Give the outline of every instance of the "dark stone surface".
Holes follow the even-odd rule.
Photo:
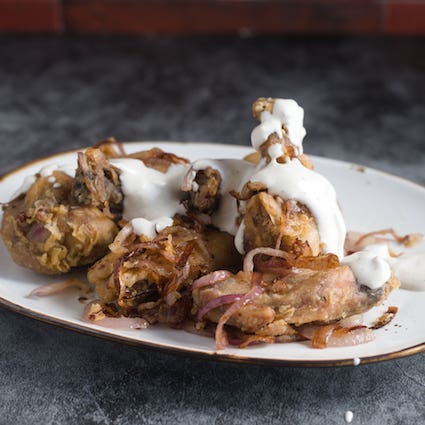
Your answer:
[[[0,44],[0,174],[33,158],[91,144],[98,139],[113,135],[123,140],[185,140],[247,144],[254,121],[250,118],[250,104],[258,96],[293,97],[305,108],[308,135],[305,145],[307,152],[374,166],[425,184],[425,81],[424,40],[376,39],[192,38],[169,39],[101,38],[32,38],[2,37]],[[354,424],[425,424],[425,355],[421,354],[401,360],[366,366],[332,369],[271,368],[216,363],[138,349],[77,334],[0,310],[0,424],[157,424],[343,424],[346,409],[354,412]]]

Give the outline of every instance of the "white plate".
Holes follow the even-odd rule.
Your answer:
[[[15,265],[11,260],[2,242],[0,248],[0,304],[13,310],[32,317],[81,332],[127,343],[223,360],[252,363],[315,366],[348,365],[357,357],[364,363],[405,356],[425,350],[425,292],[413,292],[399,290],[392,294],[384,305],[375,308],[366,316],[375,318],[385,311],[388,305],[396,305],[400,310],[391,324],[376,331],[376,338],[373,342],[353,347],[312,349],[306,341],[287,344],[262,345],[242,349],[230,348],[217,353],[212,339],[156,325],[146,330],[131,331],[108,329],[83,322],[80,317],[84,306],[78,302],[76,292],[53,297],[31,299],[26,296],[36,287],[59,279],[38,275]],[[381,172],[347,163],[323,158],[313,158],[317,170],[329,178],[335,186],[348,228],[353,230],[368,231],[391,227],[400,233],[425,233],[425,188],[405,180]],[[146,149],[155,146],[191,159],[204,158],[241,158],[252,150],[245,147],[219,144],[136,142],[125,145],[129,152]],[[40,160],[18,169],[4,177],[0,183],[0,202],[8,201],[21,184],[24,177],[35,173],[43,166],[50,163],[65,163],[76,160],[76,152],[71,152]],[[425,250],[423,245],[416,250]]]

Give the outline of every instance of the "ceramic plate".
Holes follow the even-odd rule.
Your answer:
[[[384,304],[371,310],[366,316],[366,320],[371,320],[381,315],[389,305],[396,305],[400,309],[395,319],[387,326],[376,331],[375,341],[353,347],[312,349],[307,342],[284,344],[260,345],[243,349],[230,348],[216,352],[213,339],[156,325],[146,330],[125,330],[107,329],[81,321],[83,305],[77,301],[78,293],[72,291],[57,296],[35,299],[26,297],[34,288],[59,279],[35,274],[13,264],[2,242],[0,248],[0,304],[25,315],[60,326],[88,334],[135,345],[199,356],[246,363],[315,366],[332,366],[353,364],[353,358],[360,358],[362,363],[367,363],[410,355],[425,350],[425,292],[413,292],[402,290],[395,291]],[[339,161],[321,158],[313,158],[317,170],[325,175],[334,184],[349,230],[368,231],[391,227],[400,233],[425,233],[425,188],[405,180],[374,170]],[[215,144],[133,142],[126,144],[126,149],[131,152],[157,146],[190,159],[207,158],[241,158],[252,150],[245,147]],[[20,168],[5,176],[0,183],[0,202],[8,201],[22,182],[24,177],[35,173],[43,166],[51,163],[62,164],[76,161],[76,152],[69,152],[37,161]],[[424,244],[415,250],[425,250]]]

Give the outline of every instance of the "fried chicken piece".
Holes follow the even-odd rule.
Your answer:
[[[249,157],[249,160],[255,163],[262,157],[267,159],[269,162],[270,158],[268,151],[273,144],[280,144],[282,148],[283,156],[287,157],[291,159],[297,157],[306,168],[313,169],[313,165],[310,159],[307,155],[298,153],[294,146],[287,137],[287,128],[282,124],[283,138],[281,139],[276,133],[272,133],[263,143],[260,147],[258,155]],[[252,113],[253,117],[260,121],[262,112],[266,111],[272,114],[276,98],[268,98],[260,97],[252,104]]]
[[[121,190],[119,176],[118,172],[110,163],[107,156],[98,148],[90,148],[85,152],[78,152],[78,164],[71,194],[72,200],[75,204],[80,205],[92,206],[100,209],[107,215],[112,218],[119,217],[122,211],[123,205],[123,195]]]
[[[60,171],[54,171],[52,176],[46,177],[39,176],[26,193],[19,196],[2,208],[4,212],[1,231],[3,239],[14,261],[18,264],[44,274],[54,274],[67,272],[72,268],[92,263],[106,253],[108,244],[112,241],[118,230],[114,222],[95,207],[73,206],[69,202],[73,178]]]
[[[143,236],[139,237],[133,234],[120,246],[127,246],[118,252],[111,252],[91,267],[88,272],[88,280],[94,284],[103,302],[117,300],[120,306],[127,309],[136,308],[142,299],[138,294],[144,291],[154,291],[163,298],[169,293],[175,293],[186,283],[209,271],[211,264],[211,257],[206,248],[205,244],[196,231],[179,226],[172,226],[163,230],[152,240],[148,240]],[[185,267],[183,278],[178,283],[179,277]]]
[[[185,158],[179,157],[173,154],[164,152],[160,149],[156,148],[131,154],[126,154],[121,145],[116,143],[114,139],[109,139],[96,145],[97,147],[90,148],[83,152],[78,152],[78,166],[72,190],[72,201],[78,205],[87,205],[94,206],[100,209],[107,215],[117,221],[121,218],[123,208],[124,196],[122,192],[118,169],[111,164],[109,158],[130,158],[142,160],[147,167],[165,173],[171,164],[185,163],[189,162]]]
[[[171,306],[180,296],[179,292],[195,279],[216,269],[235,267],[235,264],[240,265],[240,258],[233,245],[232,239],[226,232],[210,231],[201,233],[192,228],[188,228],[181,225],[174,225],[163,230],[152,240],[148,240],[143,236],[138,236],[133,233],[127,236],[124,242],[118,234],[117,250],[109,253],[90,268],[88,272],[88,280],[94,284],[102,302],[106,303],[118,300],[118,304],[125,309],[135,309],[142,303],[147,295],[156,294],[156,298],[166,300]],[[114,251],[115,242],[110,246]]]
[[[289,270],[285,277],[270,273],[263,275],[263,286],[266,290],[251,303],[242,307],[229,319],[227,323],[238,328],[244,332],[265,336],[292,335],[296,332],[296,327],[307,323],[326,324],[357,314],[362,313],[379,304],[386,298],[391,291],[399,286],[399,282],[393,274],[382,288],[373,291],[358,284],[352,271],[348,266],[338,266],[322,270],[300,269]],[[199,310],[209,302],[224,295],[245,294],[251,289],[251,282],[242,271],[212,286],[202,287],[193,291],[194,305]],[[206,314],[205,318],[212,322],[217,323],[229,306],[225,305],[211,310]]]
[[[193,211],[210,215],[217,209],[220,198],[220,194],[219,192],[222,179],[220,172],[212,167],[207,167],[206,169],[202,169],[196,172],[194,183],[198,186],[196,191],[191,190],[189,193],[189,198],[186,206],[189,211]]]
[[[305,255],[318,255],[320,251],[320,236],[314,218],[306,207],[294,201],[284,201],[277,196],[273,196],[265,192],[260,192],[249,199],[246,206],[244,217],[244,240],[243,240],[245,252],[258,247],[271,247],[280,249],[287,252]]]
[[[187,289],[191,282],[214,269],[220,259],[208,250],[208,244],[217,240],[217,235],[207,240],[196,230],[177,225],[164,228],[153,240],[148,240],[143,236],[129,235],[126,241],[121,241],[117,247],[118,251],[110,253],[93,265],[88,272],[88,280],[96,286],[97,293],[103,303],[116,302],[120,309],[127,314],[135,314],[144,318],[151,323],[159,322],[166,323],[176,326],[187,318],[193,305]],[[115,248],[113,243],[110,248]],[[121,249],[125,246],[124,253]]]
[[[108,139],[83,152],[78,152],[78,165],[74,179],[60,170],[53,171],[52,175],[44,176],[38,174],[34,177],[35,181],[27,191],[3,207],[4,212],[1,233],[14,261],[18,264],[41,273],[51,274],[64,273],[75,267],[91,264],[107,253],[108,247],[118,232],[117,222],[121,219],[124,199],[119,178],[119,171],[110,163],[109,158],[126,157],[138,158],[152,168],[165,171],[170,164],[186,162],[188,160],[164,152],[157,148],[127,156],[121,144],[112,139]]]

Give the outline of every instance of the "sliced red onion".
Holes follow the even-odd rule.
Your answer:
[[[210,311],[218,307],[226,304],[230,304],[240,300],[244,295],[245,294],[227,294],[229,295],[225,295],[212,299],[199,310],[197,316],[197,320],[199,321]]]
[[[181,298],[181,296],[177,291],[173,291],[165,295],[165,301],[168,306],[171,306],[175,304],[177,300]]]
[[[224,280],[233,275],[230,271],[222,270],[218,270],[203,276],[192,283],[192,289],[198,289],[202,287],[209,286]]]
[[[131,223],[128,223],[122,228],[116,236],[114,240],[109,246],[110,251],[117,254],[122,254],[126,252],[128,250],[124,247],[124,243],[129,236],[133,233],[133,227]]]
[[[177,274],[175,279],[173,283],[167,287],[167,293],[165,297],[166,305],[170,306],[174,305],[177,300],[181,298],[181,295],[177,292],[187,279],[190,273],[191,268],[189,258],[190,252],[187,256],[186,261],[184,265]]]
[[[314,334],[312,340],[312,347],[315,348],[324,348],[328,345],[329,341],[330,338],[334,331],[336,326],[338,325],[334,324],[330,324],[332,325],[319,326],[315,333]]]
[[[312,348],[318,348],[333,347],[350,346],[362,344],[370,341],[374,339],[374,334],[372,330],[364,326],[354,326],[350,328],[340,327],[339,324],[333,324],[322,326],[314,325],[307,325],[299,328],[299,333],[304,337],[312,341]]]
[[[73,277],[62,282],[57,282],[45,285],[38,287],[32,291],[29,295],[29,297],[40,297],[56,295],[63,292],[69,288],[77,288],[83,290],[89,291],[89,284]]]
[[[227,343],[232,346],[236,346],[238,347],[244,342],[243,339],[231,337],[229,335],[227,338]]]
[[[299,334],[303,337],[309,340],[312,340],[314,335],[319,327],[318,325],[311,325],[307,324],[297,328]]]
[[[398,235],[392,228],[365,233],[355,232],[351,231],[347,233],[344,247],[347,253],[351,253],[359,251],[372,244],[388,244],[391,242],[396,242],[406,247],[410,247],[422,241],[423,235],[418,233],[414,234]]]
[[[245,274],[247,278],[249,278],[254,269],[254,264],[253,260],[256,255],[262,254],[267,255],[272,257],[276,257],[283,258],[288,260],[292,258],[291,255],[284,251],[272,248],[264,247],[261,247],[250,250],[246,255],[244,259],[243,268]]]
[[[217,349],[220,350],[224,349],[227,343],[227,337],[224,331],[224,325],[229,319],[234,314],[239,310],[246,305],[251,302],[264,292],[264,288],[260,286],[262,280],[261,278],[261,274],[257,273],[252,273],[252,281],[253,285],[250,291],[248,292],[233,303],[220,318],[216,328],[216,332],[215,336],[216,344]]]
[[[339,321],[339,325],[342,327],[346,328],[350,328],[364,324],[363,323],[363,316],[362,314],[358,314],[346,318]]]
[[[36,223],[32,225],[30,229],[26,235],[27,239],[36,244],[41,243],[43,243],[50,237],[51,233],[45,226],[39,223]]]
[[[100,320],[94,321],[90,321],[90,323],[95,324],[99,326],[108,328],[113,329],[131,329],[136,330],[141,329],[145,329],[148,327],[148,323],[145,319],[139,318],[134,318],[124,317],[114,318],[106,317]]]
[[[197,329],[194,324],[194,323],[190,321],[186,321],[182,326],[182,330],[183,330],[188,333],[193,334],[198,336],[213,337],[214,333],[212,329]]]
[[[258,345],[262,343],[266,343],[270,344],[275,342],[275,337],[271,336],[252,335],[247,338],[240,344],[239,343],[239,348],[245,348],[249,346],[256,345]]]
[[[356,327],[344,332],[339,333],[339,330],[335,330],[329,339],[327,345],[329,347],[334,347],[351,346],[363,344],[372,341],[375,337],[374,332],[370,329],[366,327]]]
[[[145,319],[137,317],[116,317],[118,318],[104,316],[106,317],[98,320],[92,320],[90,317],[90,311],[93,304],[98,302],[97,301],[93,301],[86,305],[82,316],[83,320],[89,323],[108,328],[113,329],[146,329],[149,324]]]

